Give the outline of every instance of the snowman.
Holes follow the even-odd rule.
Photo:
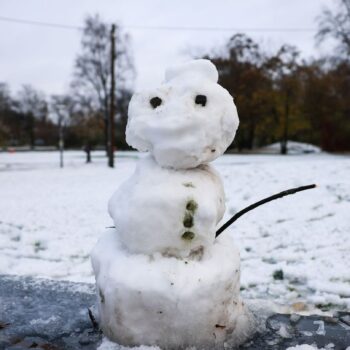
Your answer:
[[[225,198],[222,181],[219,175],[209,163],[224,153],[232,141],[239,123],[237,111],[229,92],[218,84],[218,73],[214,65],[208,60],[194,60],[167,70],[164,83],[157,89],[136,93],[130,101],[126,137],[128,144],[140,151],[147,153],[138,163],[135,173],[115,192],[109,202],[108,209],[116,227],[104,233],[92,252],[92,263],[95,274],[101,327],[105,335],[113,341],[126,346],[155,345],[164,349],[183,348],[195,346],[199,349],[233,347],[243,342],[251,333],[253,322],[251,315],[240,298],[240,254],[227,234],[215,239],[216,229],[225,212]]]

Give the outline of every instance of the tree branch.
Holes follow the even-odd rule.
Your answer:
[[[236,214],[217,230],[216,234],[216,238],[217,237],[225,230],[231,225],[239,218],[243,215],[252,210],[264,204],[274,200],[277,199],[281,198],[288,195],[294,194],[298,192],[314,188],[317,186],[314,184],[311,185],[309,185],[291,189],[287,190],[266,198],[255,203],[251,205],[236,213]]]
[[[90,308],[88,308],[88,315],[92,324],[93,328],[95,331],[99,330],[99,325]]]

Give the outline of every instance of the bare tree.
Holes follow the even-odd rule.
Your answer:
[[[70,127],[74,132],[79,139],[83,142],[84,150],[86,154],[86,163],[91,163],[91,153],[93,145],[95,145],[102,139],[101,130],[104,128],[101,124],[105,121],[101,118],[101,114],[95,110],[92,99],[87,95],[74,95],[71,99],[71,108],[72,108],[69,121]]]
[[[318,32],[316,38],[320,43],[326,39],[331,38],[335,39],[338,43],[338,47],[339,53],[343,54],[348,58],[350,58],[350,0],[337,0],[337,7],[335,11],[328,9],[324,9],[322,13],[318,18],[318,26],[319,24]]]
[[[276,93],[276,106],[281,106],[275,110],[280,110],[281,120],[281,136],[280,140],[281,150],[280,149],[281,154],[288,154],[288,149],[287,144],[289,136],[290,124],[290,119],[293,105],[296,101],[298,87],[297,89],[298,80],[296,76],[299,66],[298,62],[299,52],[294,46],[287,45],[283,45],[274,56],[270,57],[265,64],[268,71],[274,84],[274,90]]]
[[[83,98],[85,105],[88,98],[88,103],[95,113],[100,115],[104,122],[104,134],[106,150],[108,145],[108,120],[110,104],[111,69],[111,56],[110,25],[102,20],[98,15],[86,17],[81,46],[81,53],[76,57],[73,81],[71,85],[75,96]],[[128,36],[122,33],[120,27],[116,26],[115,36],[116,44],[116,63],[115,76],[117,83],[116,101],[124,95],[122,91],[131,89],[134,77],[134,71],[132,58]],[[118,109],[118,100],[116,104]]]
[[[11,108],[12,101],[11,99],[10,90],[8,84],[1,82],[0,83],[0,110],[5,110]]]
[[[58,136],[59,142],[58,142],[60,153],[60,167],[63,168],[64,164],[63,156],[64,148],[64,137],[65,129],[73,112],[74,107],[73,100],[69,96],[63,95],[53,95],[51,98],[50,108],[52,113],[55,117],[58,127]]]
[[[20,113],[24,115],[26,121],[25,128],[28,134],[31,149],[33,149],[35,145],[36,137],[36,121],[43,121],[47,118],[48,112],[48,106],[44,94],[38,91],[29,85],[23,85],[22,89],[19,91],[15,105],[15,109]]]
[[[10,111],[11,113],[12,101],[9,88],[7,84],[2,82],[0,82],[0,145],[6,144],[5,143],[6,139],[11,137],[10,124],[9,126],[8,117]]]

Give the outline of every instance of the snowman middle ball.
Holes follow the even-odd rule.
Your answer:
[[[216,226],[223,216],[225,209],[224,191],[220,177],[210,165],[202,165],[192,170],[175,170],[160,167],[150,155],[139,161],[135,172],[114,194],[108,204],[109,213],[113,219],[121,240],[128,250],[134,253],[151,254],[157,252],[170,256],[185,257],[192,255],[201,255],[205,249],[213,244],[215,238]]]

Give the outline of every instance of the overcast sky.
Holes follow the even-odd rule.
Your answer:
[[[317,28],[315,19],[324,7],[332,7],[334,1],[328,0],[171,0],[0,0],[0,16],[29,20],[81,26],[86,15],[98,13],[108,21],[115,21],[125,26],[125,31],[130,34],[137,74],[136,88],[140,89],[159,84],[163,77],[164,69],[170,64],[181,62],[186,59],[193,48],[211,49],[223,45],[228,38],[235,33],[227,31],[181,31],[147,30],[135,29],[128,26],[170,26],[232,28]],[[79,31],[33,26],[24,24],[8,23],[0,21],[0,81],[7,81],[14,92],[23,84],[29,83],[49,94],[65,92],[69,84],[75,56],[79,50],[81,34]],[[328,49],[325,45],[320,48],[315,46],[313,31],[298,32],[247,32],[266,48],[275,49],[284,43],[294,44],[300,49],[304,57],[317,56]]]

